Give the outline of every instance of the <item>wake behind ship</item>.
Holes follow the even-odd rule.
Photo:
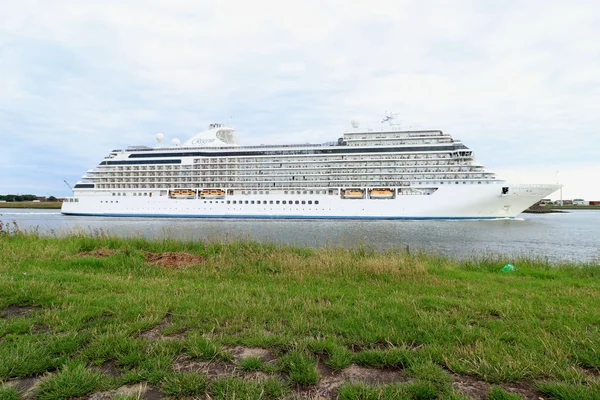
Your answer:
[[[400,219],[480,219],[513,218],[533,204],[560,188],[560,185],[512,185],[498,179],[474,159],[473,150],[439,130],[404,131],[391,127],[377,130],[362,129],[353,121],[353,127],[335,142],[319,144],[239,146],[233,129],[219,124],[211,124],[208,130],[194,136],[181,145],[176,139],[172,146],[161,146],[162,134],[158,134],[159,145],[154,148],[139,146],[113,151],[93,169],[88,170],[62,205],[62,213],[70,215],[221,218]]]

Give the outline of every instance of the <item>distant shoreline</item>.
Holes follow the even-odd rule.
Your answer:
[[[0,208],[5,208],[26,209],[61,209],[62,202],[56,201],[58,202],[38,202],[24,201],[22,202],[4,202],[0,203]]]

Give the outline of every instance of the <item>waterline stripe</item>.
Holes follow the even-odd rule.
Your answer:
[[[66,215],[77,216],[119,217],[146,217],[169,218],[211,218],[234,219],[342,219],[365,220],[494,220],[513,219],[516,217],[499,217],[495,216],[489,217],[478,216],[460,217],[445,217],[397,216],[396,217],[390,216],[334,216],[307,216],[297,215],[293,216],[271,215],[230,215],[226,214],[220,215],[216,215],[196,214],[192,215],[186,214],[134,214],[108,213],[104,214],[88,213],[76,213],[62,212]]]

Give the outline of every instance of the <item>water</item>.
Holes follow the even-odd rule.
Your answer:
[[[575,210],[569,213],[551,214],[522,214],[522,218],[514,220],[451,221],[380,221],[324,220],[265,220],[219,219],[138,218],[90,217],[64,216],[57,210],[0,209],[0,220],[7,222],[16,221],[20,228],[35,229],[44,234],[62,233],[69,231],[103,232],[121,236],[142,236],[154,238],[174,237],[188,240],[238,238],[247,238],[259,241],[317,247],[329,246],[352,247],[362,245],[378,249],[401,248],[420,249],[461,258],[491,253],[505,255],[507,259],[520,255],[568,261],[600,262],[600,210]]]

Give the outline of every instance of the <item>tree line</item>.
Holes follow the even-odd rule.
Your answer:
[[[12,202],[31,201],[38,200],[38,196],[31,194],[16,195],[14,194],[9,194],[5,195],[0,195],[0,201]],[[40,200],[45,201],[57,201],[57,198],[53,196],[48,196],[50,197],[45,198],[47,197],[40,198]]]

